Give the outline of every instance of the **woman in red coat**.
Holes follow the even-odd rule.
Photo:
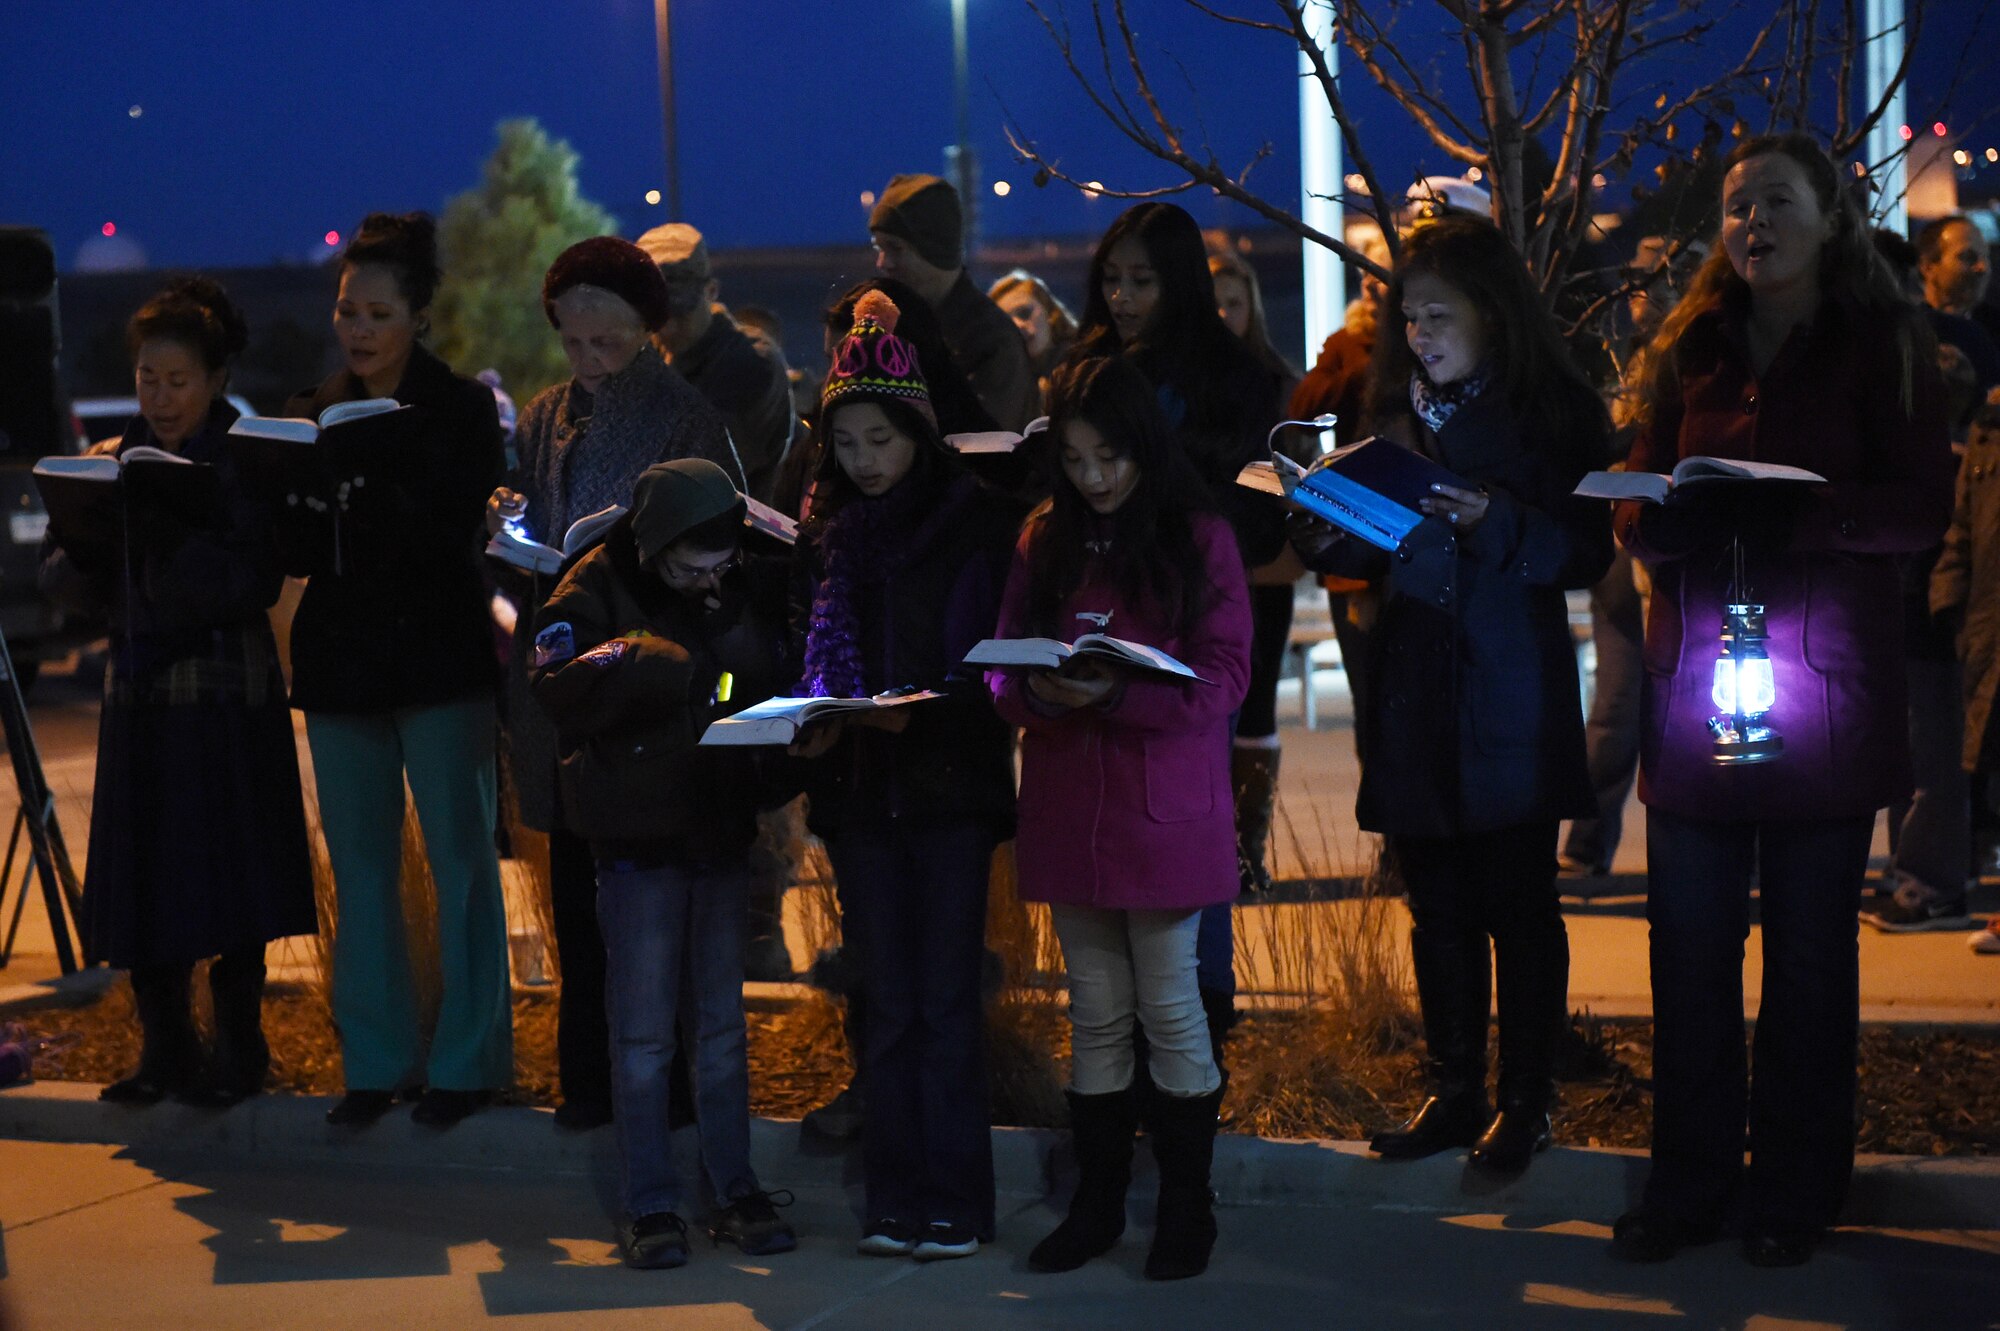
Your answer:
[[[1858,1006],[1856,915],[1876,811],[1910,789],[1896,556],[1935,544],[1950,514],[1953,471],[1930,337],[1871,248],[1866,225],[1825,153],[1807,136],[1792,134],[1747,140],[1730,155],[1723,184],[1721,241],[1660,333],[1630,470],[1667,473],[1680,458],[1707,455],[1803,466],[1829,479],[1807,490],[1752,485],[1658,505],[1620,504],[1615,523],[1622,541],[1652,572],[1640,794],[1648,805],[1649,915],[1656,1028],[1653,1166],[1640,1207],[1617,1222],[1614,1249],[1631,1260],[1658,1260],[1717,1235],[1732,1209],[1741,1206],[1745,1259],[1766,1266],[1802,1263],[1840,1210],[1851,1171]],[[1729,602],[1763,603],[1776,699],[1764,716],[1784,745],[1774,761],[1722,764],[1709,723],[1720,628]],[[1760,890],[1764,982],[1756,1036],[1754,1097],[1746,1081],[1740,975],[1753,875]],[[1751,1161],[1743,1168],[1746,1117]]]
[[[1232,718],[1247,688],[1251,632],[1246,579],[1231,528],[1211,505],[1142,372],[1120,357],[1074,359],[1058,370],[1050,389],[1057,470],[1050,500],[1031,517],[1020,539],[999,618],[999,636],[1074,639],[1095,631],[1157,647],[1185,663],[1206,682],[1183,682],[1102,667],[989,675],[999,713],[1024,730],[1016,850],[1021,896],[1050,903],[1070,976],[1073,1064],[1070,1103],[1082,1178],[1067,1221],[1030,1254],[1037,1270],[1066,1271],[1107,1250],[1121,1235],[1136,1121],[1133,1019],[1145,1027],[1155,1095],[1148,1100],[1148,1126],[1161,1177],[1157,1230],[1146,1273],[1159,1280],[1200,1274],[1216,1236],[1207,1179],[1224,1080],[1213,1055],[1197,980],[1196,944],[1201,908],[1232,900],[1238,889],[1229,756]]]

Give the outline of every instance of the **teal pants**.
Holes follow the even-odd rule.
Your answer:
[[[511,1000],[503,894],[494,841],[496,767],[493,699],[476,700],[374,713],[307,713],[307,729],[338,906],[331,1006],[342,1047],[347,1089],[392,1090],[418,1081],[449,1090],[501,1089],[512,1082]],[[403,918],[400,878],[406,775],[436,887],[442,988],[437,1026],[426,1059]]]

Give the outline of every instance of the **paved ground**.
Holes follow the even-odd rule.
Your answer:
[[[4,1217],[5,1296],[25,1331],[121,1327],[452,1328],[500,1321],[524,1327],[1017,1328],[1674,1326],[1752,1328],[1909,1327],[1937,1331],[2000,1326],[2000,1232],[1844,1230],[1808,1268],[1756,1272],[1723,1243],[1659,1268],[1628,1268],[1608,1258],[1601,1215],[1432,1215],[1387,1208],[1225,1207],[1216,1265],[1200,1280],[1161,1286],[1140,1278],[1150,1209],[1134,1205],[1134,1230],[1110,1258],[1063,1277],[1028,1272],[1022,1255],[1056,1218],[1044,1203],[1019,1203],[1003,1216],[1000,1243],[970,1260],[929,1266],[854,1257],[850,1199],[832,1188],[805,1191],[790,1212],[805,1238],[797,1253],[755,1261],[701,1244],[687,1269],[636,1273],[616,1265],[601,1207],[585,1178],[488,1171],[412,1171],[389,1177],[317,1168],[238,1168],[92,1146],[0,1142],[0,1217]]]

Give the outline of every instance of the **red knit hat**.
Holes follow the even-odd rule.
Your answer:
[[[543,309],[552,327],[557,325],[554,302],[573,287],[588,285],[615,294],[633,308],[648,332],[656,330],[672,316],[668,287],[654,260],[636,245],[619,237],[601,236],[580,241],[562,252],[548,270],[542,290]]]

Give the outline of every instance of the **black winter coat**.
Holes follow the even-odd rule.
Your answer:
[[[1485,520],[1465,533],[1434,517],[1423,520],[1393,556],[1348,537],[1306,562],[1317,571],[1382,582],[1382,607],[1370,645],[1364,729],[1370,741],[1356,808],[1361,828],[1390,835],[1450,836],[1589,815],[1595,806],[1587,770],[1577,669],[1563,592],[1592,585],[1612,561],[1609,514],[1604,504],[1570,495],[1583,471],[1581,460],[1601,451],[1601,439],[1567,450],[1579,463],[1567,467],[1530,444],[1501,394],[1491,390],[1461,407],[1434,436],[1426,432],[1424,451],[1491,497]]]
[[[939,690],[947,699],[911,706],[907,728],[899,734],[851,726],[830,753],[799,766],[810,801],[809,827],[824,839],[847,827],[893,827],[900,819],[981,821],[991,827],[997,842],[1012,835],[1015,806],[1010,727],[995,714],[982,672],[962,665],[964,655],[995,628],[1022,511],[968,475],[941,478],[937,501],[924,506],[885,579],[862,598],[860,643],[866,689],[873,694],[907,685]],[[814,597],[824,576],[820,548],[809,536],[801,538],[793,583],[793,641],[802,653]]]
[[[783,798],[762,776],[775,752],[735,747],[699,748],[697,742],[711,721],[777,694],[790,680],[786,622],[788,571],[781,562],[753,558],[725,577],[715,611],[670,589],[639,562],[629,515],[610,528],[602,542],[576,558],[538,616],[530,687],[556,726],[564,824],[607,858],[666,858],[712,862],[746,853],[756,834],[756,813]],[[730,697],[718,699],[718,684],[725,671],[731,676]]]
[[[504,475],[504,454],[495,401],[486,385],[455,375],[443,361],[417,346],[394,397],[414,409],[396,424],[423,452],[397,483],[356,489],[344,520],[339,569],[332,562],[333,541],[326,523],[289,509],[281,528],[289,572],[310,578],[292,625],[293,706],[309,711],[370,712],[456,701],[496,689],[499,675],[481,560],[485,503]],[[315,416],[332,404],[368,396],[354,375],[344,369],[287,403],[287,414]]]

